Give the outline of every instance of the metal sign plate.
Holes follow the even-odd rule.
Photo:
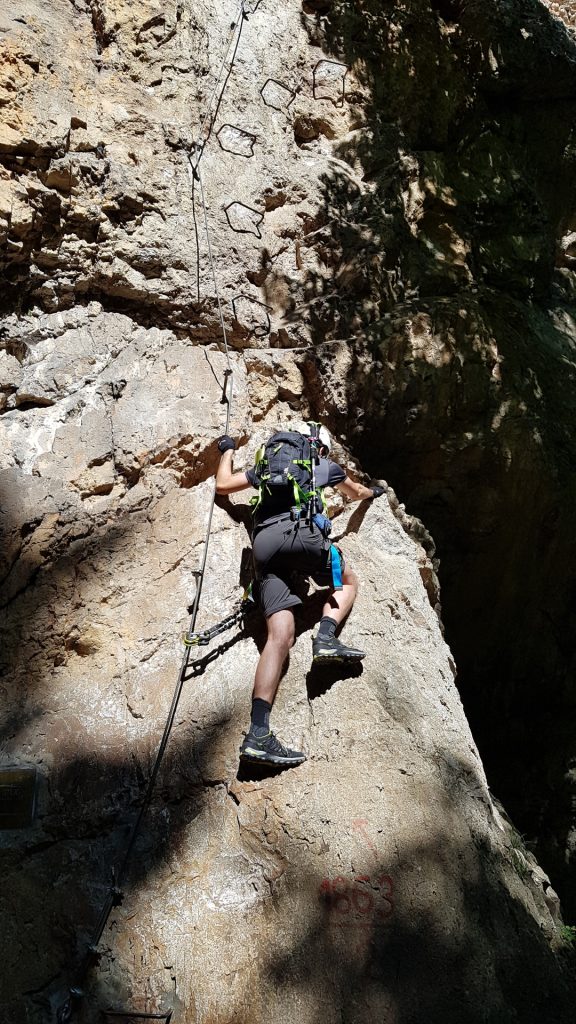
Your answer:
[[[35,811],[37,783],[37,769],[33,767],[0,767],[0,830],[28,828],[33,824]]]

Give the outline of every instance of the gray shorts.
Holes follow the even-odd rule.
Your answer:
[[[268,617],[278,611],[294,607],[303,603],[291,588],[293,574],[310,577],[320,585],[330,585],[332,581],[330,558],[330,540],[324,537],[316,525],[312,529],[304,523],[296,523],[288,518],[269,524],[255,528],[252,547],[255,578],[254,594],[264,615]],[[344,570],[344,560],[339,548],[342,570]]]

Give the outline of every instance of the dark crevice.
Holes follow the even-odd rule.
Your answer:
[[[542,4],[527,0],[505,7],[490,0],[436,0],[430,5],[310,0],[303,5],[305,29],[332,57],[350,67],[363,88],[368,129],[336,147],[338,157],[363,169],[372,186],[365,194],[344,174],[333,173],[322,180],[323,202],[306,237],[324,268],[286,282],[291,295],[290,315],[310,323],[315,346],[304,368],[316,415],[344,436],[367,472],[390,481],[408,509],[430,529],[439,556],[443,619],[459,670],[458,685],[492,786],[522,831],[535,839],[538,855],[571,916],[576,912],[570,832],[574,827],[576,746],[566,723],[573,718],[574,654],[559,638],[573,636],[576,629],[571,579],[576,572],[576,553],[572,537],[573,398],[576,375],[573,341],[560,332],[557,313],[565,309],[574,317],[572,284],[554,266],[571,271],[560,244],[574,218],[576,167],[573,127],[576,119],[576,44]],[[345,382],[333,380],[331,346],[344,338],[352,354]],[[407,204],[412,190],[420,198],[413,212]],[[271,274],[259,281],[266,292]]]
[[[447,25],[456,25],[459,21],[465,5],[466,0],[431,0],[431,8],[436,11]]]
[[[19,176],[33,173],[46,172],[52,159],[59,159],[65,155],[65,147],[60,143],[43,149],[38,144],[29,142],[14,146],[7,150],[0,152],[0,165],[10,172]]]
[[[28,411],[32,409],[49,407],[55,404],[54,400],[46,398],[29,398],[17,395],[15,402],[15,411],[24,412]]]
[[[6,316],[16,311],[21,317],[39,308],[48,313],[70,309],[76,306],[86,306],[93,302],[98,302],[106,312],[119,313],[127,316],[141,327],[172,330],[180,340],[192,337],[191,325],[194,325],[193,338],[199,344],[207,344],[221,339],[221,331],[217,317],[217,308],[206,299],[196,303],[180,304],[143,296],[139,292],[132,295],[114,295],[104,288],[94,287],[80,291],[71,290],[60,296],[60,301],[51,293],[49,301],[43,301],[43,296],[29,286],[29,269],[22,264],[13,272],[16,279],[5,286],[0,312]],[[123,287],[118,283],[118,291]]]
[[[98,54],[102,54],[114,39],[115,35],[114,31],[106,26],[106,15],[105,0],[90,0],[90,8],[95,41]]]

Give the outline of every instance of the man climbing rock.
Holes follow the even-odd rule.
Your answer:
[[[357,593],[358,581],[354,572],[345,564],[341,551],[329,541],[331,523],[324,513],[322,494],[324,487],[335,487],[349,499],[362,500],[381,496],[384,492],[381,486],[367,487],[350,479],[343,468],[329,459],[330,437],[325,427],[310,422],[295,431],[277,432],[257,453],[255,467],[246,471],[234,471],[232,462],[235,443],[231,437],[224,435],[217,444],[222,455],[216,477],[217,494],[230,494],[253,486],[259,493],[252,501],[254,506],[253,557],[255,576],[254,594],[267,621],[267,641],[261,653],[255,674],[250,728],[240,749],[241,760],[287,767],[302,763],[306,758],[303,753],[286,748],[269,729],[269,717],[286,659],[295,639],[294,607],[301,604],[301,599],[290,590],[293,573],[310,576],[318,583],[332,586],[313,643],[313,663],[358,662],[365,656],[363,651],[343,644],[335,633],[350,612]]]

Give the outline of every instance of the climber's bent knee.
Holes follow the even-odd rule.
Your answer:
[[[355,572],[350,568],[346,567],[343,572],[342,577],[342,581],[343,585],[349,586],[353,588],[355,593],[357,593],[359,585],[359,581],[357,576]]]
[[[273,613],[267,618],[268,641],[276,646],[283,648],[287,651],[293,646],[295,639],[295,625],[293,612],[289,609],[284,609]]]

